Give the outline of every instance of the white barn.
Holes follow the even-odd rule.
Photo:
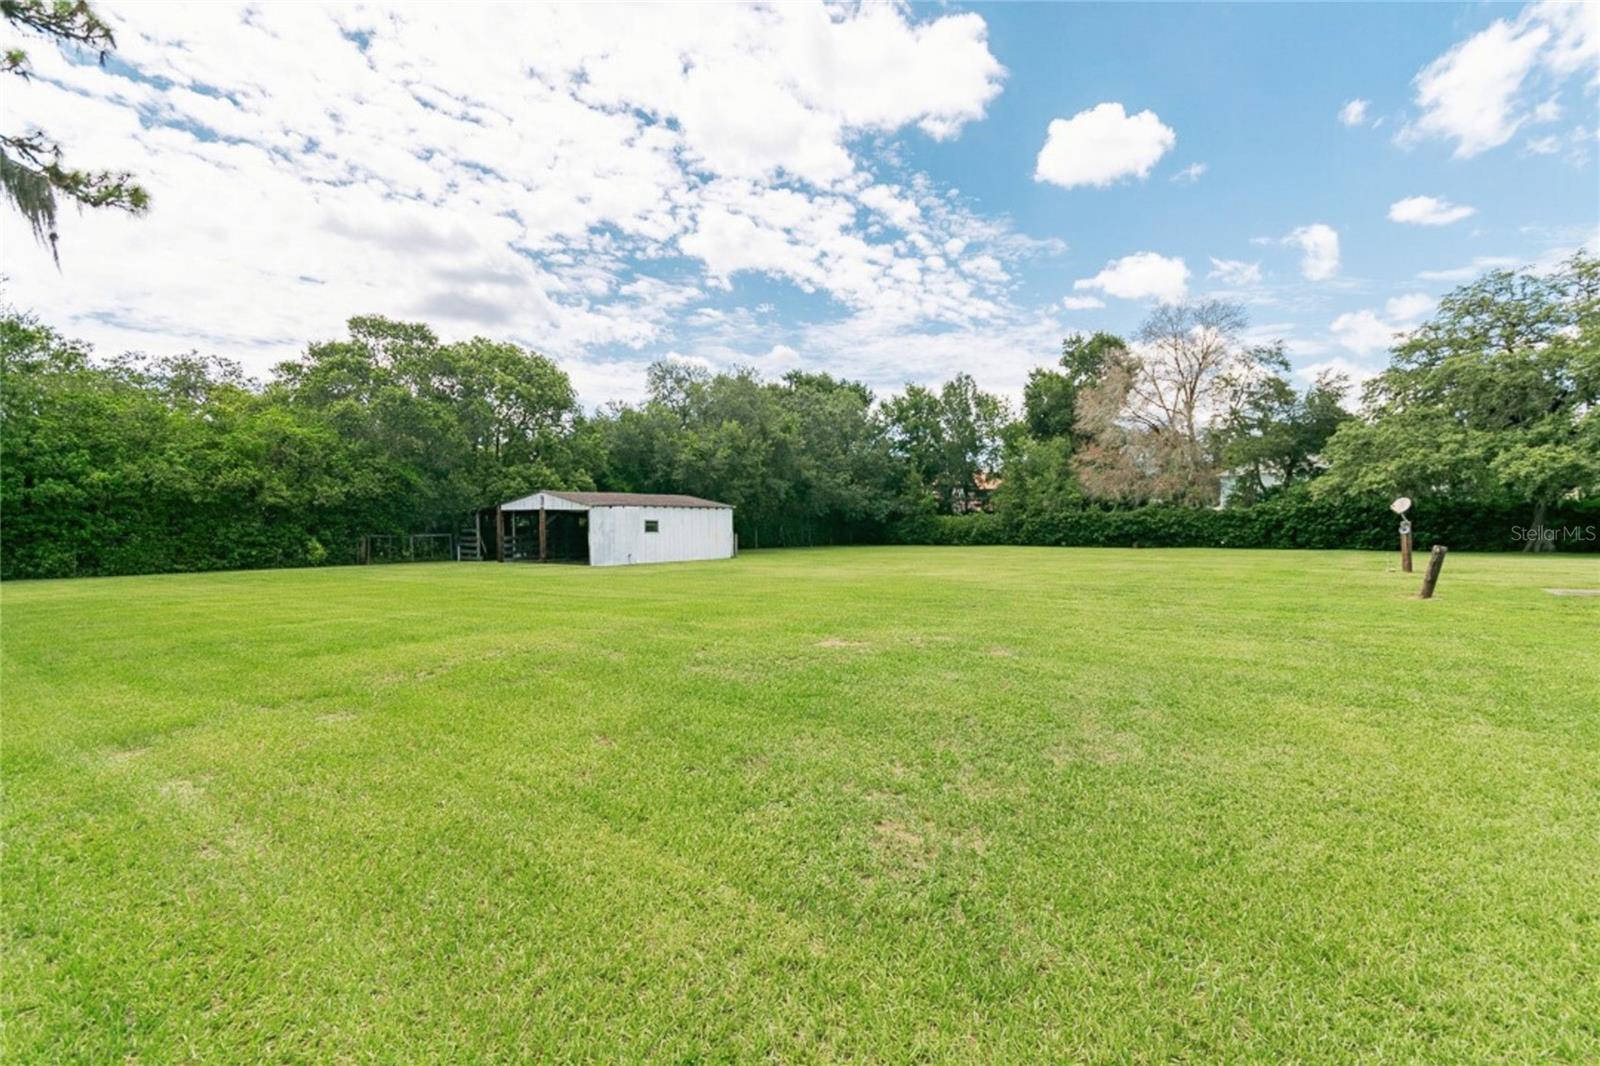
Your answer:
[[[503,503],[493,509],[495,535],[489,558],[507,560],[582,562],[600,566],[732,558],[736,553],[732,505],[684,495],[631,493],[543,491]]]

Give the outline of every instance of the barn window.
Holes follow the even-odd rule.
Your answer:
[[[645,519],[645,533],[655,533],[659,531],[659,525],[658,520],[652,519]]]

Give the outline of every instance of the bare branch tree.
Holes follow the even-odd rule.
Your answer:
[[[1079,418],[1092,440],[1079,459],[1080,476],[1090,494],[1130,502],[1154,501],[1207,503],[1215,500],[1217,469],[1206,443],[1207,426],[1226,409],[1230,378],[1245,370],[1252,357],[1241,336],[1249,320],[1240,305],[1208,300],[1200,303],[1163,305],[1154,310],[1135,336],[1136,350],[1115,364],[1080,399]]]

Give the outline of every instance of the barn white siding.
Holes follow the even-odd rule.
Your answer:
[[[608,506],[591,508],[589,515],[590,565],[601,566],[730,558],[734,555],[733,510],[725,507],[681,507]],[[647,520],[657,522],[658,532],[645,532]]]

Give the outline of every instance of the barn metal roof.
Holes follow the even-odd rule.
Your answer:
[[[653,507],[723,508],[731,509],[731,505],[688,495],[640,493],[547,491],[547,495],[554,496],[588,507],[634,506]]]

